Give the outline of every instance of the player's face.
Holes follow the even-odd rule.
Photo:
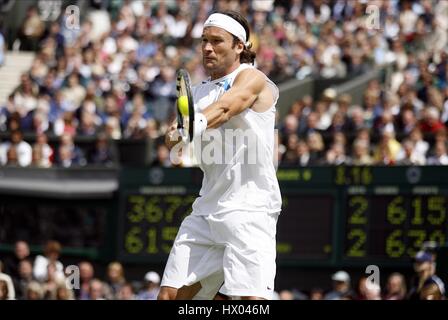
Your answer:
[[[238,43],[237,45],[233,46],[233,37],[229,32],[217,27],[208,27],[204,29],[202,37],[202,43],[203,65],[208,74],[214,79],[224,76],[232,71],[232,67],[239,64],[239,55],[243,49],[242,43]]]

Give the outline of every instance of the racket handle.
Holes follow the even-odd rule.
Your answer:
[[[178,131],[182,139],[183,144],[184,143],[188,143],[189,141],[189,136],[188,131],[183,128],[178,128]]]

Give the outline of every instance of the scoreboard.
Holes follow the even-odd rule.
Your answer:
[[[345,221],[344,257],[348,259],[361,259],[384,258],[399,260],[415,256],[416,252],[420,249],[424,241],[434,241],[441,244],[446,242],[447,227],[446,208],[446,196],[440,195],[399,194],[395,195],[351,195],[347,197]]]
[[[124,208],[121,223],[122,227],[120,248],[121,258],[128,259],[143,257],[153,260],[164,260],[169,252],[182,220],[191,213],[191,206],[196,196],[192,194],[150,195],[132,192],[124,196]],[[292,194],[283,196],[283,208],[281,217],[279,218],[277,236],[277,250],[279,257],[287,260],[326,259],[331,258],[331,252],[334,198],[327,195],[309,195]],[[300,245],[305,242],[309,245]]]
[[[283,265],[321,265],[325,266],[378,264],[403,265],[408,263],[425,241],[433,241],[444,245],[448,239],[447,196],[448,173],[435,167],[306,167],[302,168],[280,168],[277,173],[281,188],[283,204],[277,227],[277,244],[278,264]],[[119,259],[130,262],[165,262],[181,222],[191,211],[191,206],[198,194],[203,174],[197,169],[167,169],[153,168],[149,169],[124,169],[121,174],[119,204],[119,222],[117,250]]]

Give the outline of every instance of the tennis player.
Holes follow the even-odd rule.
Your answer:
[[[281,207],[281,197],[274,164],[274,131],[276,108],[279,92],[275,84],[253,66],[255,55],[250,49],[248,21],[238,12],[212,13],[205,22],[202,37],[203,66],[210,78],[192,89],[195,106],[194,136],[201,139],[203,143],[219,148],[231,145],[233,151],[230,161],[208,163],[204,161],[199,164],[204,173],[203,182],[199,197],[194,201],[192,214],[184,219],[175,240],[166,265],[158,299],[212,299],[219,292],[229,297],[241,299],[272,299],[276,269],[276,226]],[[210,138],[209,132],[215,130],[224,136],[227,131],[251,132],[256,139],[234,139],[224,141]],[[176,126],[172,126],[166,140],[170,148],[177,143]],[[258,152],[259,156],[251,163],[243,156],[249,152]]]

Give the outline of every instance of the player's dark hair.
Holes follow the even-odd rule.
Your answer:
[[[240,14],[239,12],[233,11],[226,11],[222,12],[219,13],[221,13],[229,16],[241,24],[245,30],[246,34],[247,41],[250,37],[250,33],[249,24],[245,17]],[[253,64],[255,60],[256,55],[257,54],[249,49],[252,47],[252,44],[247,45],[249,46],[244,45],[244,48],[240,55],[240,63],[248,63]],[[235,36],[233,36],[233,46],[235,46],[238,42],[242,41],[240,39]]]

